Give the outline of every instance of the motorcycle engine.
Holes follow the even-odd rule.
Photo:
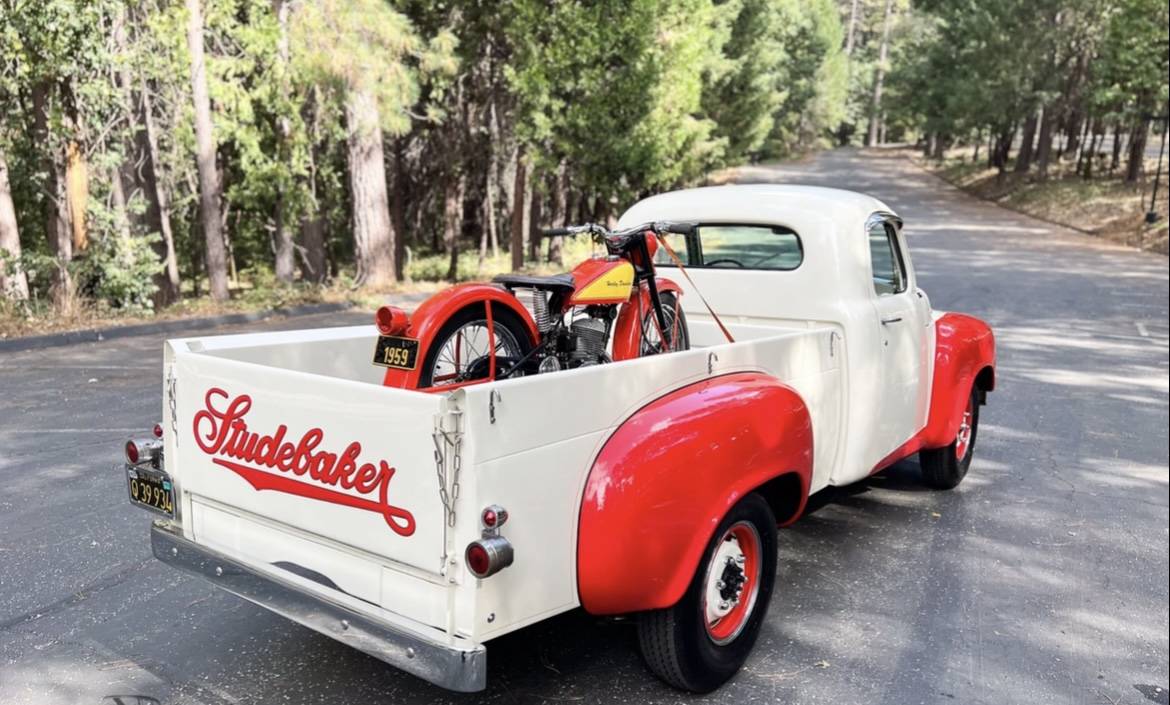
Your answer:
[[[581,364],[597,363],[604,355],[608,336],[608,326],[605,320],[590,316],[577,317],[572,323],[571,330],[577,341],[575,357],[581,358]]]

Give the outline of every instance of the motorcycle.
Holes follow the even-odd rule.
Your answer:
[[[543,237],[589,234],[605,246],[606,254],[583,261],[570,272],[548,276],[506,274],[495,277],[492,284],[476,283],[454,286],[426,300],[411,316],[398,307],[382,306],[374,319],[379,333],[372,363],[386,368],[384,386],[434,391],[525,375],[546,373],[688,349],[689,336],[680,300],[682,289],[672,280],[655,275],[654,256],[664,233],[693,234],[696,223],[655,222],[617,231],[591,224],[543,230]]]

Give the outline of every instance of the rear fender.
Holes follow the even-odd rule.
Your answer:
[[[388,368],[383,379],[384,386],[413,389],[417,388],[422,362],[441,327],[452,316],[464,307],[477,304],[482,305],[505,306],[520,317],[529,333],[531,345],[536,345],[539,340],[539,332],[529,312],[512,294],[501,288],[491,285],[479,283],[468,283],[450,287],[428,298],[410,317],[410,325],[404,336],[420,340],[419,363],[414,370],[400,370]]]
[[[641,319],[652,307],[648,288],[644,283],[639,289],[638,294],[634,299],[622,305],[614,328],[613,359],[619,361],[637,358],[641,349]],[[655,282],[659,293],[672,292],[676,293],[676,302],[681,301],[682,291],[678,284],[668,278],[656,277]]]
[[[672,392],[636,412],[611,435],[595,461],[585,484],[579,522],[577,565],[580,602],[592,614],[618,614],[669,607],[680,599],[696,570],[704,548],[721,519],[742,497],[781,475],[794,474],[799,480],[799,498],[788,503],[790,516],[777,517],[782,524],[794,521],[806,502],[813,459],[812,425],[806,405],[794,390],[768,375],[750,371],[711,378]]]

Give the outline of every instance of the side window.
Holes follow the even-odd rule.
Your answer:
[[[692,259],[689,244],[690,237],[673,233],[667,233],[662,236],[671,249],[686,266],[691,266],[695,264]],[[674,260],[664,248],[659,247],[654,255],[654,262],[656,266],[674,266]]]
[[[870,225],[868,233],[874,289],[879,296],[903,293],[907,287],[907,276],[893,227],[885,222],[875,222]]]
[[[803,262],[803,251],[800,239],[794,231],[784,226],[724,224],[705,224],[699,226],[697,234],[686,238],[676,235],[667,235],[667,243],[689,267],[716,269],[778,270],[794,270]],[[669,267],[674,261],[660,248],[655,257],[655,264]]]

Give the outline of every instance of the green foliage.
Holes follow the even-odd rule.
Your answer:
[[[76,271],[80,289],[91,299],[113,308],[134,312],[150,311],[154,308],[152,298],[157,290],[153,277],[162,268],[152,244],[159,238],[154,235],[146,237],[120,237],[105,235],[92,242],[85,258],[79,261]]]

